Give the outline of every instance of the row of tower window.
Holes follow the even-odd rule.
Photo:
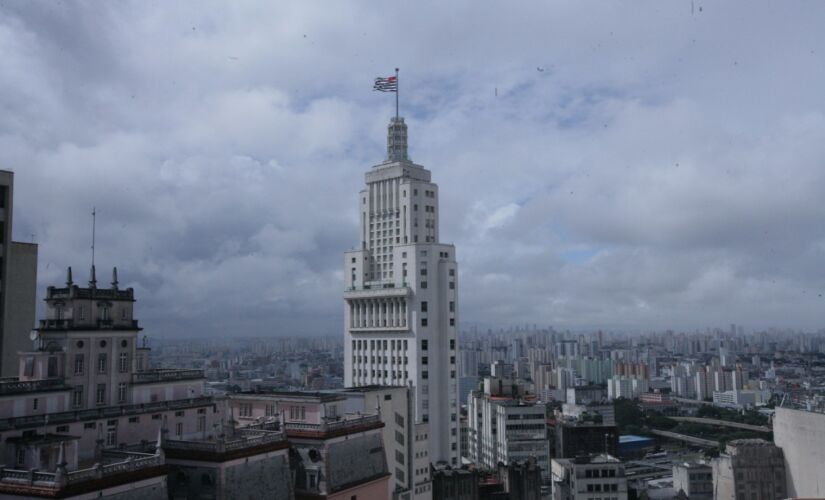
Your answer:
[[[392,340],[380,339],[378,340],[365,340],[352,340],[352,347],[353,351],[380,350],[387,350],[388,346],[393,350],[402,350],[406,351],[408,347],[408,340]],[[421,339],[420,344],[421,351],[428,351],[428,339]],[[455,339],[450,339],[449,345],[450,350],[455,350]],[[455,363],[455,357],[451,355],[451,363]]]
[[[350,327],[357,328],[380,327],[403,327],[407,325],[407,303],[405,299],[374,299],[350,300]]]
[[[373,350],[377,348],[386,350],[389,345],[392,350],[402,350],[406,351],[408,347],[408,340],[393,340],[389,341],[385,339],[383,340],[369,340],[369,349]],[[352,340],[352,347],[354,351],[367,350],[368,346],[367,340]]]
[[[72,407],[77,408],[84,406],[84,385],[78,385],[73,387],[72,396]],[[107,404],[108,395],[105,382],[96,385],[95,402],[98,405],[103,405]],[[127,393],[128,387],[126,383],[119,383],[118,386],[117,399],[117,403],[122,404],[127,402]]]
[[[435,191],[431,190],[425,190],[424,193],[425,197],[435,198]],[[376,202],[382,201],[383,202],[388,202],[388,196],[385,194],[376,198]],[[418,190],[416,187],[413,191],[413,196],[418,196]],[[366,205],[367,201],[367,197],[362,197],[362,204]],[[407,194],[406,188],[402,192],[402,197],[406,198]]]
[[[98,310],[98,320],[107,321],[111,319],[110,315],[111,305],[107,304],[99,304],[97,308]],[[55,319],[61,320],[65,319],[67,308],[59,304],[55,308]],[[77,319],[82,320],[86,320],[86,308],[81,305],[75,307],[77,314]],[[128,313],[127,308],[121,308],[121,320],[128,320]]]
[[[85,375],[85,355],[81,353],[74,355],[74,376]],[[130,362],[128,353],[120,353],[118,360],[118,373],[128,373]],[[99,353],[97,359],[97,374],[105,374],[108,370],[107,363],[108,357],[106,353]]]
[[[363,356],[357,355],[352,357],[355,364],[368,363],[374,364],[375,363],[381,363],[385,364],[389,363],[403,365],[408,365],[408,359],[406,356],[402,357],[398,357],[392,356],[389,357],[385,356]],[[427,364],[426,361],[422,364]],[[426,360],[426,356],[424,359]]]

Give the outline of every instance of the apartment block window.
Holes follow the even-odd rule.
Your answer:
[[[450,318],[449,321],[449,325],[451,326],[455,326],[455,318]]]
[[[455,305],[454,301],[450,301],[449,304],[449,312],[455,312]]]
[[[84,354],[76,354],[74,358],[74,375],[84,375]]]
[[[127,398],[127,384],[125,383],[119,383],[118,388],[118,403],[125,403]]]
[[[106,384],[98,384],[96,392],[96,404],[101,405],[106,403]]]
[[[427,318],[421,318],[421,325],[422,327],[426,327],[428,325]]]
[[[426,371],[422,371],[422,379],[428,380],[428,371],[424,370]]]
[[[425,281],[421,281],[420,284],[420,288],[422,289],[426,289],[427,287],[427,282]]]
[[[83,402],[83,385],[79,385],[74,387],[72,394],[72,406],[76,408],[82,406]]]
[[[448,273],[450,277],[454,277],[455,275],[455,269],[449,269],[449,271]]]
[[[455,283],[454,281],[450,281],[449,284],[449,289],[455,289]]]
[[[37,410],[39,405],[39,399],[37,398],[33,398],[32,404],[32,408],[33,410]]]
[[[180,437],[181,436],[183,435],[183,424],[182,422],[178,422],[177,424],[176,422],[176,435]]]
[[[424,339],[421,342],[421,349],[425,351],[428,350],[428,340]]]
[[[421,357],[422,365],[427,365],[428,363],[428,357],[426,356]]]
[[[452,339],[448,342],[450,342],[450,349],[453,350],[455,349],[455,339]]]
[[[130,423],[139,423],[140,419],[138,416],[134,416],[136,417],[130,417],[128,421]]]
[[[422,301],[421,304],[421,312],[428,312],[428,304],[426,301]]]
[[[129,366],[128,353],[124,352],[119,354],[119,363],[118,367],[120,373],[124,373],[128,372],[129,368]]]
[[[106,373],[107,357],[108,356],[104,353],[100,353],[98,356],[98,373],[102,374]]]

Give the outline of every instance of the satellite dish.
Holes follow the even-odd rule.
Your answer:
[[[32,330],[29,336],[31,341],[36,341],[39,337],[39,332],[36,330]]]

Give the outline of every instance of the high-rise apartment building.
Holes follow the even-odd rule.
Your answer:
[[[359,193],[360,248],[345,253],[345,386],[350,387],[369,385],[411,385],[415,387],[415,422],[428,424],[429,455],[431,460],[458,464],[458,414],[457,359],[458,282],[455,247],[439,241],[439,219],[438,186],[431,182],[431,172],[412,162],[407,153],[407,127],[402,117],[392,119],[388,127],[387,159],[366,172],[366,188]]]
[[[474,391],[469,395],[467,407],[468,423],[468,450],[462,451],[468,459],[480,467],[493,471],[499,463],[509,464],[515,461],[522,461],[532,457],[541,469],[541,474],[549,481],[550,457],[549,442],[547,436],[547,425],[546,404],[536,401],[535,395],[526,394],[523,386],[511,380],[492,377],[485,378],[483,391]]]
[[[0,170],[0,377],[11,377],[17,375],[18,367],[17,352],[28,350],[31,346],[29,334],[34,325],[35,316],[37,261],[38,246],[33,243],[12,242],[13,189],[14,172]]]

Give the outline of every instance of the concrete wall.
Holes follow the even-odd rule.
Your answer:
[[[87,500],[103,498],[110,500],[132,500],[163,499],[167,499],[167,481],[165,476],[157,476],[159,477],[150,478],[123,485],[113,487],[72,496],[66,498],[72,500]],[[0,500],[41,500],[43,496],[10,495],[8,494],[0,494]]]
[[[361,499],[361,498],[369,500],[374,499],[381,499],[386,498],[386,493],[390,477],[388,476],[345,490],[334,493],[327,496],[327,500],[349,500],[353,498]]]
[[[294,496],[292,489],[287,450],[275,451],[220,463],[170,459],[166,461],[175,468],[169,475],[170,499],[195,499],[204,498],[227,499],[254,499],[291,500]]]
[[[2,347],[2,359],[0,359],[0,374],[4,377],[17,376],[18,366],[17,355],[19,351],[31,351],[32,343],[29,336],[35,322],[37,264],[38,248],[36,244],[9,242],[7,274],[2,277],[5,282],[5,316],[3,328]]]
[[[775,444],[783,450],[785,460],[788,495],[794,497],[820,498],[825,497],[825,442],[825,414],[777,407],[773,427]]]

